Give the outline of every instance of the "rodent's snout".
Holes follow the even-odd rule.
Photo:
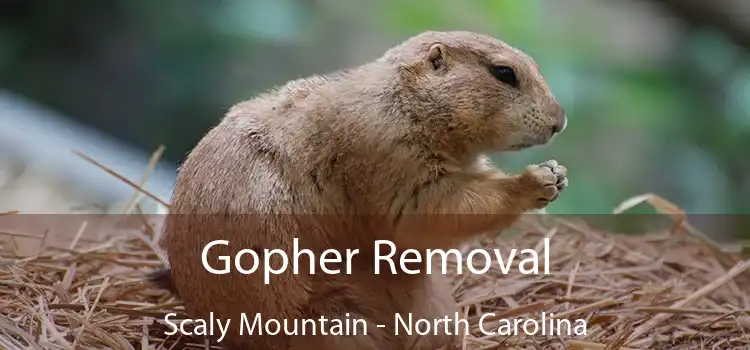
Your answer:
[[[566,129],[567,125],[567,117],[566,112],[560,106],[557,119],[557,123],[552,127],[552,136],[557,135],[561,133]]]

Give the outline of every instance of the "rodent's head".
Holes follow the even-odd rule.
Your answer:
[[[426,124],[426,128],[440,134],[434,136],[450,142],[459,142],[481,152],[495,152],[521,149],[547,143],[566,128],[567,120],[565,112],[552,93],[535,62],[526,54],[493,37],[469,32],[425,32],[410,39],[386,52],[381,60],[397,67],[399,77],[409,88],[402,93],[412,94],[409,104],[401,103],[414,122]]]

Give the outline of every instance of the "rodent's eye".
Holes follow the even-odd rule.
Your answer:
[[[518,82],[517,77],[513,69],[507,66],[490,66],[490,71],[495,78],[504,83],[514,87],[518,87]]]

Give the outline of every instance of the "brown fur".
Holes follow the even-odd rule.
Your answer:
[[[392,328],[375,328],[374,324],[392,324],[394,312],[413,313],[415,318],[441,318],[456,311],[446,279],[440,275],[372,275],[373,240],[390,239],[401,249],[451,248],[480,233],[503,230],[526,211],[548,205],[567,184],[566,169],[553,161],[528,167],[522,175],[506,175],[490,166],[486,154],[513,150],[548,143],[556,132],[564,128],[565,115],[530,57],[493,37],[467,32],[425,32],[393,48],[373,62],[349,70],[297,80],[232,107],[224,119],[199,142],[180,169],[171,204],[172,209],[161,244],[169,256],[171,275],[154,276],[183,299],[189,316],[207,318],[209,313],[239,322],[239,313],[262,313],[265,319],[341,317],[346,313],[370,320],[369,335],[354,337],[321,336],[304,338],[229,335],[223,344],[233,349],[332,349],[336,350],[379,349],[408,349],[415,338],[395,335]],[[244,248],[292,250],[292,238],[299,237],[302,246],[318,253],[326,249],[360,249],[353,275],[298,274],[287,273],[275,276],[269,285],[263,284],[261,273],[212,275],[200,263],[201,249],[213,239],[228,239],[230,247],[213,249],[229,256]],[[502,83],[489,73],[487,64],[504,64],[514,68],[520,82],[518,89]],[[422,336],[415,349],[436,349],[453,340],[448,335]],[[208,260],[216,261],[216,252]]]

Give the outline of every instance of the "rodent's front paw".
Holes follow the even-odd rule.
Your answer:
[[[532,200],[532,209],[540,209],[545,207],[550,203],[558,198],[559,194],[568,187],[569,181],[567,177],[567,169],[554,160],[550,160],[539,164],[527,166],[526,170],[521,177],[527,194]]]

